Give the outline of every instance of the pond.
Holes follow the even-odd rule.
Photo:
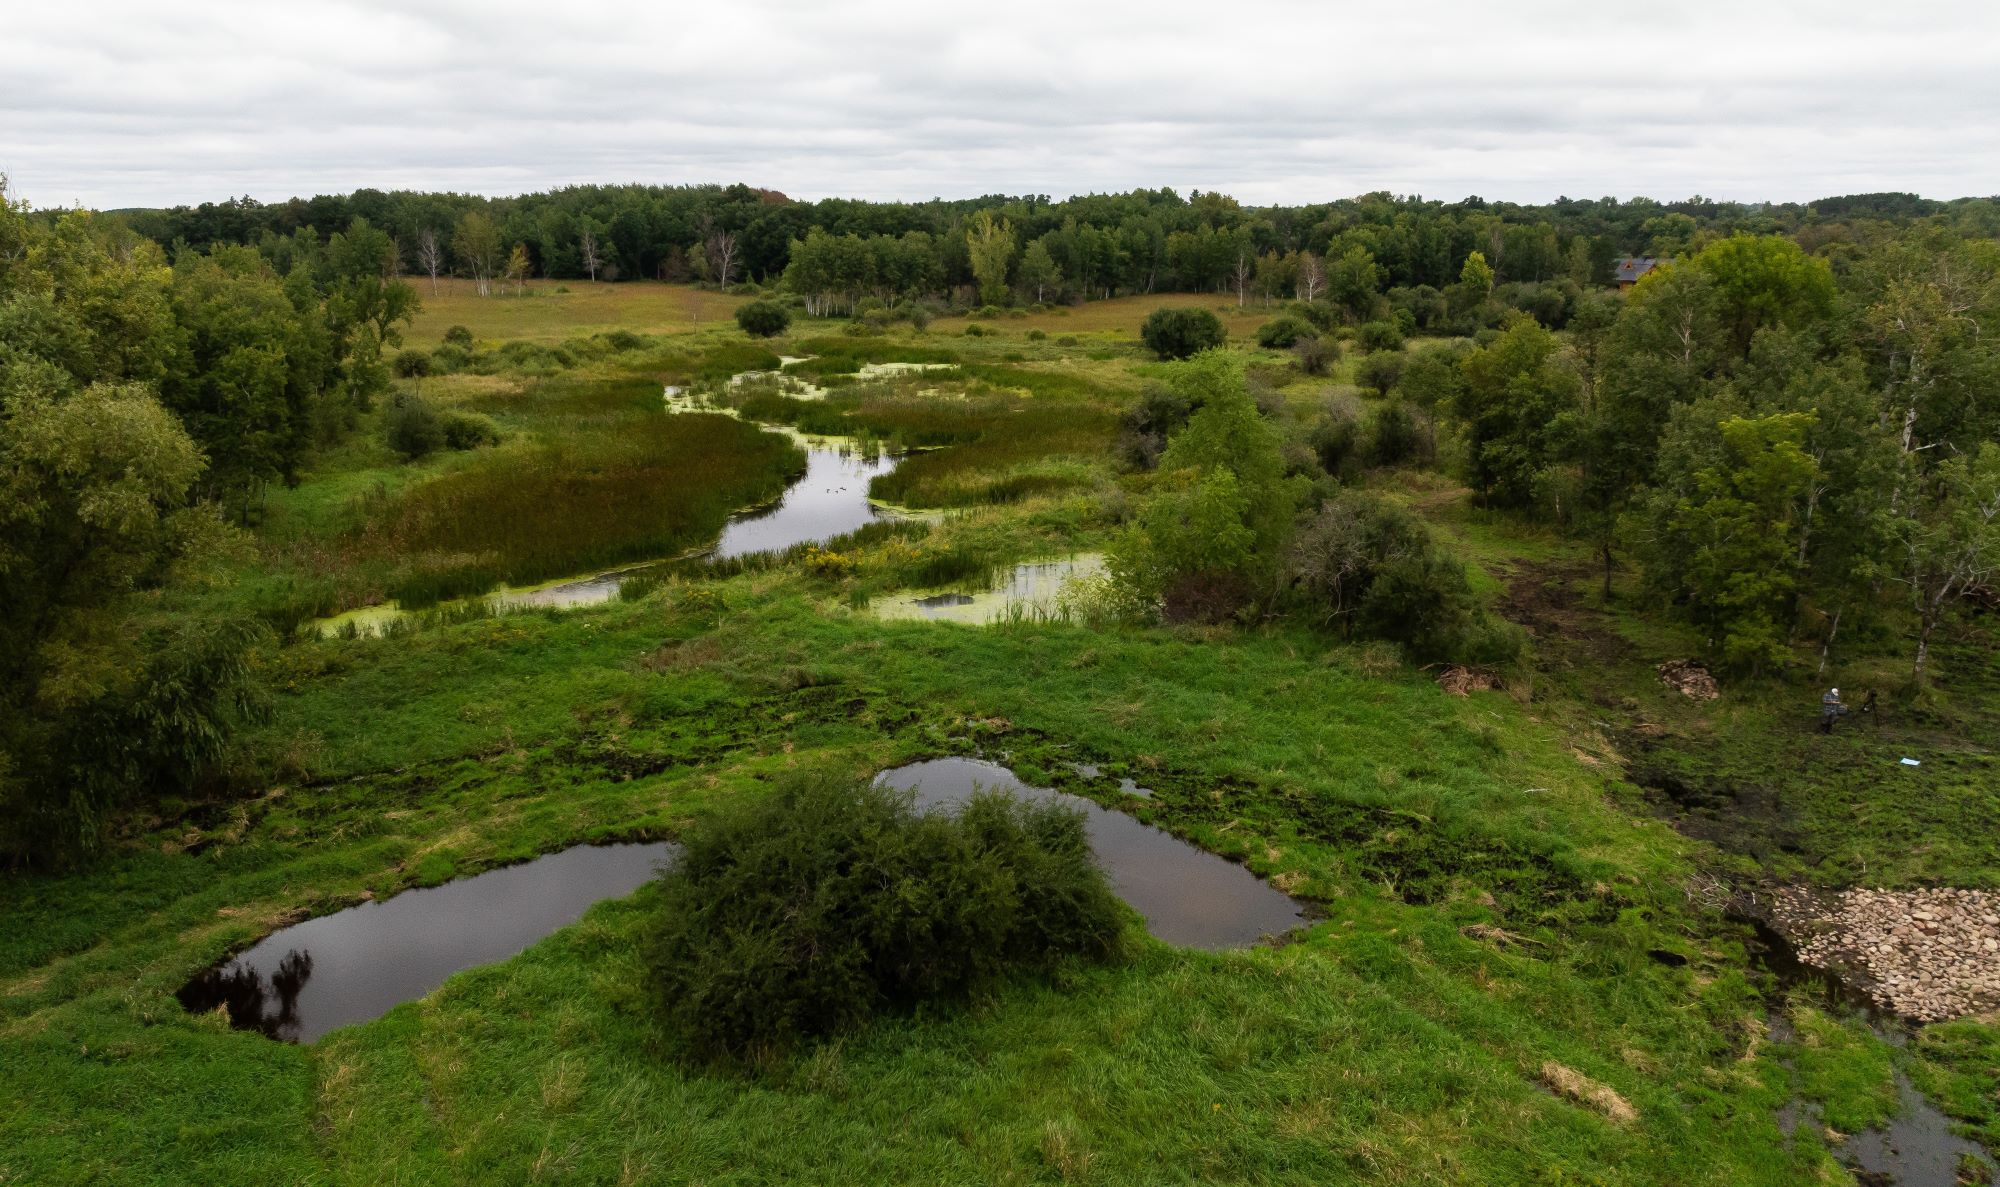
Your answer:
[[[1027,801],[1060,803],[1083,812],[1090,843],[1115,892],[1145,918],[1148,933],[1170,944],[1207,949],[1242,948],[1307,924],[1306,908],[1241,866],[1089,799],[1027,784],[1002,765],[979,760],[947,758],[914,763],[883,772],[876,778],[883,786],[912,791],[920,808],[944,808],[964,802],[978,790],[1000,790]]]
[[[333,1029],[374,1019],[398,1004],[424,996],[457,971],[507,958],[580,917],[592,903],[633,893],[678,853],[677,846],[665,842],[577,846],[527,862],[424,889],[417,889],[286,927],[188,982],[176,995],[187,1010],[203,1014],[226,1004],[232,1026],[291,1042],[312,1042]]]
[[[897,459],[892,455],[864,450],[850,438],[809,436],[775,428],[794,438],[807,455],[807,470],[771,504],[745,510],[732,517],[707,555],[724,558],[818,542],[850,532],[878,518],[896,518],[902,514],[868,499],[869,480],[894,468]],[[663,559],[520,587],[502,586],[480,597],[441,603],[441,611],[480,601],[498,612],[542,608],[567,609],[615,600],[624,579],[677,558]],[[304,628],[327,638],[341,637],[350,627],[359,635],[376,635],[408,613],[393,602],[358,608],[338,615],[311,620]],[[671,388],[667,405],[672,412],[697,409]]]
[[[983,625],[1018,615],[1034,617],[1057,613],[1065,586],[1075,579],[1099,576],[1106,570],[1102,554],[1088,553],[1066,557],[1033,561],[1014,566],[1000,582],[988,590],[973,592],[957,590],[918,592],[874,599],[869,611],[880,618],[894,620],[934,620]]]

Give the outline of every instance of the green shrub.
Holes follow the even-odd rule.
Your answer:
[[[388,445],[407,459],[414,460],[427,456],[443,445],[445,440],[443,423],[435,411],[427,402],[412,394],[399,393],[385,413],[385,436]]]
[[[439,417],[444,446],[454,450],[465,450],[498,443],[501,434],[490,420],[475,414],[459,412],[448,412]]]
[[[1308,322],[1321,332],[1332,330],[1339,318],[1339,312],[1329,304],[1323,301],[1308,302],[1302,301],[1293,301],[1284,306],[1285,314],[1298,317]]]
[[[1385,394],[1397,384],[1407,361],[1407,356],[1400,352],[1383,351],[1366,355],[1358,361],[1355,371],[1357,385],[1379,394]]]
[[[1361,325],[1356,332],[1356,339],[1362,349],[1368,351],[1401,351],[1404,347],[1404,333],[1396,323],[1388,321],[1373,321]]]
[[[474,340],[471,331],[463,325],[455,325],[447,329],[443,337],[443,342],[470,350]]]
[[[1316,337],[1317,333],[1313,325],[1301,318],[1288,315],[1266,322],[1258,329],[1256,337],[1260,346],[1272,349],[1287,349],[1304,339]]]
[[[963,332],[965,336],[978,337],[984,336],[988,331],[983,327],[976,323],[971,323],[966,326]]]
[[[444,344],[434,349],[431,354],[432,370],[434,374],[452,374],[466,369],[472,362],[472,355],[465,347],[455,344]]]
[[[1382,406],[1373,423],[1370,444],[1370,460],[1377,466],[1394,466],[1410,460],[1417,455],[1423,443],[1422,431],[1403,400],[1394,400]]]
[[[1026,335],[1027,339],[1031,341],[1042,341],[1046,339],[1047,335],[1045,331],[1038,328],[1029,330]]]
[[[736,310],[735,318],[740,328],[746,333],[756,337],[772,337],[784,332],[791,324],[791,314],[784,306],[768,301],[759,300],[746,303]]]
[[[623,329],[612,331],[605,335],[605,341],[611,350],[621,352],[640,349],[646,345],[646,339],[632,331]]]
[[[420,378],[432,374],[433,368],[431,356],[420,349],[411,349],[401,350],[394,358],[392,365],[393,374],[401,378]]]
[[[1221,346],[1226,339],[1226,331],[1214,313],[1208,310],[1161,308],[1149,315],[1141,329],[1141,337],[1145,344],[1163,359],[1183,359],[1204,350]]]
[[[694,1059],[757,1058],[855,1026],[882,1012],[906,1012],[926,1002],[955,999],[1009,976],[1044,970],[1069,957],[1104,959],[1116,951],[1123,913],[1092,858],[1081,815],[1062,807],[1025,805],[999,794],[974,797],[955,815],[917,814],[904,794],[829,773],[792,774],[771,795],[737,803],[684,833],[681,859],[661,880],[657,914],[644,948],[651,1002],[673,1045]]]
[[[1299,339],[1293,348],[1296,365],[1302,374],[1310,376],[1322,376],[1328,373],[1340,357],[1340,344],[1330,336],[1307,336]]]

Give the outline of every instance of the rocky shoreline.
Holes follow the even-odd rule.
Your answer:
[[[1831,894],[1791,886],[1764,894],[1772,922],[1795,946],[1798,958],[1811,966],[1835,971],[1882,1008],[1915,1022],[1935,1022],[2000,1012],[2000,892],[1944,888],[1909,890],[1854,889]]]

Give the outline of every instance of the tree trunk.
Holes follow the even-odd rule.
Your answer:
[[[1844,607],[1833,616],[1828,632],[1823,641],[1818,668],[1818,674],[1823,676],[1827,667],[1830,655],[1830,647],[1836,636],[1844,611]]]

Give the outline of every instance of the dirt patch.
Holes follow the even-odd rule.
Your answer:
[[[1596,569],[1588,565],[1548,565],[1520,562],[1508,582],[1506,591],[1496,607],[1503,617],[1527,630],[1543,650],[1574,655],[1582,663],[1610,663],[1629,658],[1632,646],[1611,627],[1608,615],[1583,603],[1579,591],[1588,590],[1597,579]]]
[[[1706,667],[1697,660],[1684,660],[1671,660],[1658,665],[1657,672],[1660,682],[1692,699],[1700,701],[1712,701],[1720,696],[1718,683]]]
[[[1758,785],[1680,771],[1654,760],[1634,763],[1629,774],[1631,781],[1647,791],[1665,818],[1682,834],[1706,841],[1728,851],[1747,855],[1767,864],[1779,854],[1798,854],[1805,850],[1805,835],[1796,815],[1778,791]]]
[[[2000,1011],[2000,892],[1946,888],[1906,890],[1855,889],[1829,894],[1788,886],[1770,894],[1770,914],[1778,929],[1796,945],[1798,959],[1809,965],[1839,972],[1880,1007],[1915,1021],[1928,1023]]]

